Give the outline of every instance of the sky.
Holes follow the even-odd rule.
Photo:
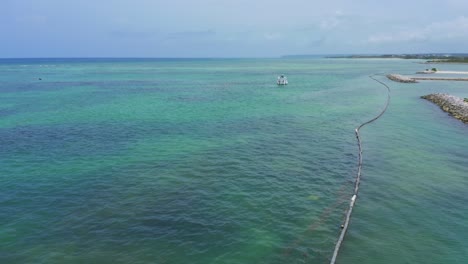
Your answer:
[[[394,53],[468,53],[468,0],[426,0],[422,1],[402,0],[383,1],[373,0],[206,0],[8,0],[0,0],[0,58],[31,57],[249,57],[278,57],[284,55],[311,54],[371,54]]]

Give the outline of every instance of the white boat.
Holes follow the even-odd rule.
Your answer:
[[[277,84],[280,85],[287,85],[288,83],[287,77],[283,75],[279,75],[281,76],[278,76],[277,80]]]

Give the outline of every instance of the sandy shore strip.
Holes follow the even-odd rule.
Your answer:
[[[443,81],[468,81],[468,76],[466,77],[410,77],[410,79],[417,80],[426,80]]]
[[[387,77],[389,79],[396,82],[407,83],[416,83],[418,79],[419,80],[423,80],[431,81],[429,80],[436,81],[468,81],[468,76],[466,77],[442,77],[426,76],[422,77],[416,76],[411,76],[411,77],[398,74],[388,74]]]
[[[419,71],[415,73],[418,74],[446,74],[463,75],[467,75],[468,77],[468,71],[439,71],[426,70],[422,71]]]
[[[435,94],[431,94],[420,97],[427,100],[428,100],[434,103],[440,107],[444,111],[449,113],[449,114],[465,123],[468,123],[468,102],[464,101],[464,99],[454,96],[447,94],[442,94],[439,93]]]
[[[436,71],[435,74],[463,74],[468,75],[468,71]]]

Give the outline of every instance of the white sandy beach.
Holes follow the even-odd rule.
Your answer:
[[[441,74],[464,74],[468,75],[468,71],[438,71],[434,73]]]

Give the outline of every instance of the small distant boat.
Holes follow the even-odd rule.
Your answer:
[[[287,77],[283,75],[279,75],[281,76],[278,76],[277,80],[277,84],[280,85],[287,85],[288,83]]]

